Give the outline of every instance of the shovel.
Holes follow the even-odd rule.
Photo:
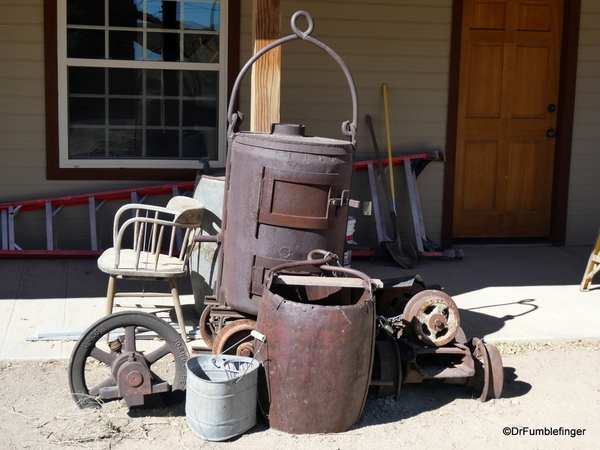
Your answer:
[[[367,114],[366,120],[371,136],[375,154],[377,161],[377,168],[379,176],[382,182],[384,193],[390,214],[394,233],[394,241],[382,242],[380,244],[385,247],[395,261],[404,269],[413,269],[416,265],[418,256],[414,247],[411,242],[401,242],[400,236],[397,227],[397,218],[396,213],[392,205],[390,195],[390,190],[385,176],[383,172],[383,165],[378,146],[371,117]],[[389,169],[391,172],[392,168],[390,165]]]

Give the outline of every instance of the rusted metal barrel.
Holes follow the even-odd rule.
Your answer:
[[[375,334],[375,310],[372,289],[366,276],[352,269],[339,267],[335,270],[358,274],[366,280],[364,285],[355,283],[356,279],[333,277],[279,277],[284,278],[305,278],[304,284],[294,284],[269,275],[261,301],[256,330],[266,336],[266,342],[257,354],[257,359],[262,362],[263,369],[259,376],[259,393],[260,409],[265,413],[272,428],[294,434],[344,432],[360,419],[368,392],[373,361]]]
[[[313,26],[312,19],[307,13],[299,12],[292,19],[292,28],[296,34],[281,39],[262,49],[242,69],[233,87],[228,116],[229,123],[228,140],[229,145],[222,236],[222,256],[218,286],[219,305],[226,305],[240,312],[257,315],[262,292],[264,276],[267,270],[286,261],[296,261],[304,259],[309,251],[322,247],[339,255],[343,255],[355,145],[357,113],[357,99],[355,85],[345,64],[331,49],[309,36]],[[270,133],[248,132],[234,132],[234,128],[241,122],[241,112],[233,113],[233,108],[242,77],[259,56],[277,46],[294,39],[303,39],[319,47],[337,60],[347,77],[353,102],[353,122],[347,121],[342,124],[342,131],[350,137],[350,141],[310,136],[305,135],[304,125],[273,124]],[[309,30],[305,32],[298,29],[295,22],[301,15],[309,21]]]

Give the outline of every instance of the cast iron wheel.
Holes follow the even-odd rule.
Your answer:
[[[373,372],[372,373],[372,380],[383,381],[391,381],[393,385],[382,385],[372,384],[371,388],[374,396],[378,398],[394,395],[394,400],[398,401],[402,380],[402,371],[400,355],[397,343],[392,336],[386,335],[385,340],[375,340]]]
[[[254,350],[250,334],[256,327],[256,321],[249,319],[239,319],[228,324],[220,330],[213,342],[213,354],[224,354],[250,357],[254,357]]]
[[[216,327],[211,317],[212,307],[208,304],[204,309],[201,315],[199,323],[199,327],[201,336],[205,344],[210,348],[214,347],[213,346],[216,334],[217,334]]]
[[[417,342],[432,346],[442,346],[451,342],[455,337],[457,332],[460,327],[460,319],[457,306],[450,296],[440,291],[434,290],[425,290],[414,295],[409,301],[404,310],[403,319],[408,336]]]
[[[482,403],[491,398],[500,398],[502,393],[504,380],[504,371],[501,356],[496,346],[489,343],[485,343],[481,340],[477,338],[473,338],[469,344],[473,354],[475,366],[475,374],[472,378],[468,380],[467,385],[473,388],[478,392],[481,392],[479,399]]]
[[[80,408],[99,407],[103,401],[124,398],[128,406],[143,406],[146,400],[150,400],[149,394],[163,394],[166,401],[175,402],[183,400],[183,392],[186,386],[186,363],[190,356],[185,343],[177,331],[164,321],[150,314],[132,311],[125,311],[106,316],[91,325],[82,335],[74,347],[69,363],[69,386],[74,399]],[[154,331],[163,342],[159,347],[147,353],[139,349],[136,340],[136,332],[147,330]],[[123,334],[108,343],[108,338],[111,332],[123,329]]]

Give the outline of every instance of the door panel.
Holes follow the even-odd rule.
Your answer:
[[[464,0],[459,90],[453,235],[457,238],[470,237],[544,237],[549,235],[554,139],[545,133],[556,126],[556,112],[547,105],[557,104],[563,0]]]

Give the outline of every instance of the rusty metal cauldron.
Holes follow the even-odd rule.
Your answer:
[[[313,29],[313,20],[307,12],[299,11],[292,16],[291,25],[295,34],[285,37],[265,47],[251,58],[241,70],[234,85],[228,111],[228,155],[225,187],[223,225],[220,239],[222,243],[222,256],[220,264],[217,299],[220,306],[228,306],[235,310],[252,315],[257,315],[266,271],[284,262],[302,260],[312,249],[323,248],[343,255],[353,163],[358,113],[356,89],[351,74],[339,56],[328,47],[309,36]],[[304,135],[304,125],[272,124],[271,133],[247,132],[233,132],[243,119],[243,115],[233,110],[242,77],[256,60],[266,52],[282,44],[297,39],[302,39],[324,50],[336,60],[346,75],[350,88],[353,106],[353,121],[343,122],[342,132],[350,137],[350,142]],[[308,31],[301,31],[295,24],[300,16],[305,17],[309,25]]]
[[[267,338],[256,357],[264,365],[259,376],[259,400],[260,408],[272,428],[294,434],[343,432],[353,426],[361,416],[369,388],[373,361],[376,321],[372,280],[365,274],[353,269],[328,265],[334,258],[315,259],[316,254],[325,252],[318,250],[310,252],[308,261],[286,263],[271,269],[267,274],[257,322],[256,330]],[[339,276],[287,276],[280,273],[302,264],[316,264],[321,270]],[[345,278],[346,273],[360,278]]]

